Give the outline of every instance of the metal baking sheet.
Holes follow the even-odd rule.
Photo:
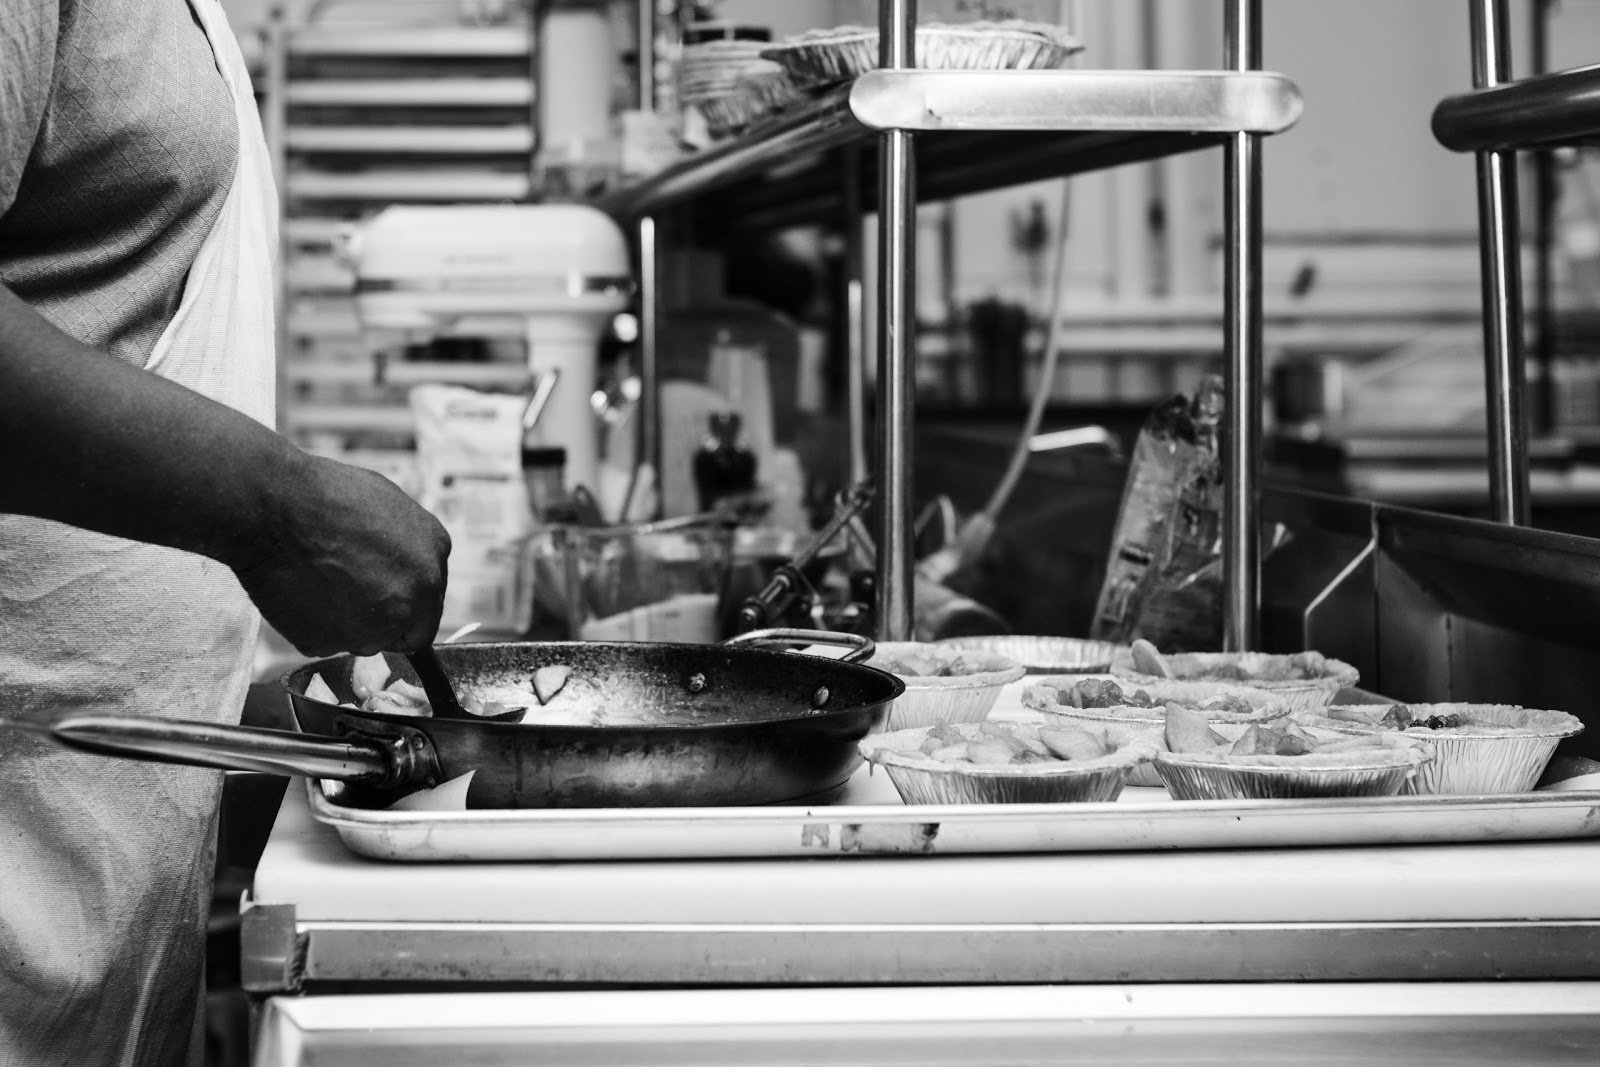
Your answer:
[[[1119,802],[1094,804],[909,806],[900,803],[884,775],[868,777],[864,768],[837,803],[810,807],[585,810],[553,809],[440,812],[373,811],[342,806],[333,799],[331,783],[309,783],[312,816],[336,830],[348,848],[367,858],[416,862],[560,861],[1018,853],[1425,844],[1600,837],[1600,789],[1498,796],[1450,796],[1251,801],[1176,802],[1162,790],[1127,788]]]
[[[562,861],[1030,853],[1422,844],[1600,837],[1600,782],[1590,789],[1502,796],[1353,798],[1306,800],[1176,802],[1162,789],[1128,787],[1114,804],[905,806],[885,774],[864,765],[831,803],[753,808],[545,809],[430,812],[378,811],[341,806],[334,782],[308,782],[312,816],[336,830],[348,848],[366,858],[415,862]],[[1021,705],[1020,694],[1038,678],[1030,676],[1005,688],[989,718],[999,720],[1037,720],[1040,716]],[[1338,695],[1341,703],[1385,702],[1379,695],[1349,688]]]

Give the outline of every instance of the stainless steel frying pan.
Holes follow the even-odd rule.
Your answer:
[[[301,732],[124,716],[68,713],[47,726],[54,739],[75,749],[130,758],[330,779],[346,783],[346,802],[375,807],[473,770],[467,805],[476,808],[754,805],[830,799],[861,763],[856,742],[880,728],[904,685],[895,676],[854,662],[871,657],[874,645],[863,637],[814,631],[774,630],[746,634],[720,645],[590,642],[528,642],[437,646],[435,652],[459,695],[528,687],[534,670],[551,665],[568,667],[568,682],[541,708],[529,693],[530,715],[521,723],[403,716],[340,707],[306,697],[306,686],[319,674],[341,701],[353,701],[349,655],[318,660],[292,670],[282,678]],[[768,644],[845,644],[854,650],[843,660],[776,650]],[[404,656],[388,655],[394,674],[417,682]]]

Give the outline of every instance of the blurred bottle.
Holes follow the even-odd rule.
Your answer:
[[[806,479],[799,457],[793,449],[779,448],[774,451],[761,480],[771,500],[771,509],[766,518],[768,525],[799,535],[807,535],[811,530],[811,523],[805,507]]]
[[[535,162],[535,180],[540,200],[584,200],[606,187],[620,169],[621,150],[614,132],[611,111],[616,56],[608,0],[545,0],[539,9],[539,50],[537,99],[539,142]]]
[[[520,579],[528,584],[533,616],[523,638],[532,640],[568,638],[568,610],[564,589],[566,578],[555,527],[576,521],[564,486],[565,448],[538,445],[525,440],[521,451],[521,466],[533,528],[526,542]]]
[[[521,455],[521,468],[528,495],[529,508],[535,522],[542,523],[557,521],[556,511],[565,500],[564,475],[566,452],[564,448],[534,445],[524,443]]]
[[[719,500],[732,497],[748,497],[756,488],[756,457],[740,438],[741,420],[738,414],[731,412],[719,412],[710,416],[710,431],[693,457],[693,473],[701,511],[712,511]]]

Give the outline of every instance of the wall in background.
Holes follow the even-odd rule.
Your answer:
[[[835,21],[835,0],[722,0],[717,6],[718,17],[730,21],[770,27],[775,39],[803,32],[816,27],[833,25]]]
[[[1265,63],[1294,77],[1308,103],[1298,127],[1269,141],[1266,156],[1269,191],[1266,220],[1267,230],[1284,233],[1345,231],[1408,234],[1471,231],[1476,219],[1471,159],[1444,150],[1432,137],[1428,120],[1440,98],[1471,85],[1467,5],[1457,0],[1409,0],[1401,5],[1380,0],[1350,0],[1334,6],[1307,0],[1274,0],[1265,14]]]
[[[1471,86],[1467,7],[1461,0],[1344,0],[1274,0],[1265,6],[1264,64],[1295,79],[1307,103],[1298,126],[1266,141],[1264,223],[1278,286],[1286,286],[1304,257],[1297,250],[1374,237],[1367,253],[1340,251],[1323,255],[1325,281],[1355,286],[1368,274],[1394,299],[1393,286],[1412,276],[1421,288],[1405,298],[1426,299],[1428,290],[1448,290],[1447,301],[1474,298],[1476,210],[1472,161],[1437,145],[1428,124],[1437,100]],[[1221,152],[1211,151],[1075,181],[1071,221],[1071,283],[1076,302],[1125,299],[1143,294],[1197,296],[1216,291],[1215,242],[1220,239]],[[1221,65],[1221,0],[1086,0],[1084,66],[1209,68]],[[1010,248],[1008,218],[1037,198],[1053,211],[1058,197],[1052,184],[966,199],[958,208],[962,294],[1026,293],[1028,262]],[[1553,23],[1551,65],[1557,69],[1600,61],[1600,4],[1559,4]],[[1155,189],[1167,191],[1172,260],[1153,262],[1141,202]],[[1513,2],[1514,72],[1528,73],[1528,3]],[[1155,17],[1148,34],[1142,21],[1147,12]]]

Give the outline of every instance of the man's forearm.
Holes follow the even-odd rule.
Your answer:
[[[301,453],[278,435],[244,415],[199,394],[78,343],[53,326],[7,288],[0,288],[0,511],[34,515],[116,536],[198,552],[232,564],[249,555],[256,538],[271,539],[272,487],[295,478]]]

